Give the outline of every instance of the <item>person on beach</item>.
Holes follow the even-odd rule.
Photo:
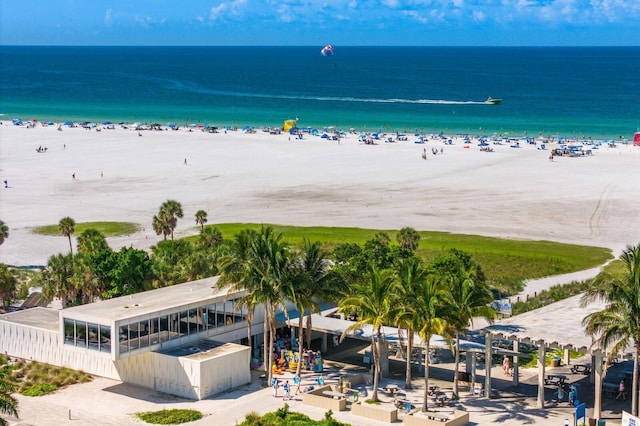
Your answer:
[[[72,175],[72,180],[75,180],[76,178],[76,176],[74,172]]]
[[[427,155],[426,148],[424,148],[422,154],[422,159],[425,160],[427,159]]]
[[[185,157],[184,161],[184,165],[187,166],[187,160]]]
[[[7,188],[8,188],[8,180],[6,179],[2,182],[4,183],[4,187]]]

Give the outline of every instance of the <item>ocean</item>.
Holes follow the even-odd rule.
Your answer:
[[[434,133],[517,136],[553,136],[602,139],[631,139],[640,124],[640,47],[336,47],[334,56],[321,56],[320,47],[31,47],[1,46],[0,54],[0,119],[7,120],[14,118],[59,121],[95,121],[194,124],[225,126],[282,126],[284,120],[298,118],[298,126],[318,128],[333,126],[342,130]],[[504,99],[500,105],[484,104],[488,97]]]

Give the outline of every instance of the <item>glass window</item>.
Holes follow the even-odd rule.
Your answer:
[[[149,320],[144,320],[139,323],[139,347],[144,347],[149,346]]]
[[[81,347],[87,347],[87,328],[86,330],[87,324],[84,322],[80,321],[76,321],[76,346]]]
[[[179,313],[180,319],[180,328],[179,332],[180,336],[188,335],[188,311],[183,311]]]
[[[94,350],[99,350],[99,334],[98,325],[96,324],[88,323],[88,348]]]
[[[75,324],[74,320],[70,319],[64,318],[64,328],[65,338],[64,343],[67,344],[74,345],[75,343]]]
[[[126,326],[121,326],[119,329],[119,351],[120,353],[124,353],[129,351],[129,338],[128,327]]]
[[[99,337],[100,335],[99,344],[99,350],[102,352],[111,353],[111,331],[109,326],[101,325],[99,327]]]
[[[159,341],[165,341],[170,339],[169,318],[169,316],[164,316],[159,318]]]

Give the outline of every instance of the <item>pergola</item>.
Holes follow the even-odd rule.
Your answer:
[[[537,408],[544,408],[544,398],[545,356],[547,348],[556,349],[564,349],[564,363],[569,364],[569,350],[573,349],[591,354],[592,358],[591,382],[595,384],[594,418],[600,418],[603,375],[603,357],[606,353],[605,349],[594,345],[593,339],[585,333],[582,321],[588,314],[604,309],[606,305],[602,302],[595,302],[583,307],[579,306],[582,295],[578,295],[523,314],[500,320],[482,330],[485,335],[485,348],[491,348],[494,338],[513,341],[513,351],[518,352],[520,342],[539,346],[538,367],[538,381]],[[485,380],[486,396],[491,399],[491,369],[487,367]],[[513,377],[514,385],[518,385],[518,376],[517,372],[518,364],[517,357],[514,357],[514,372]],[[487,353],[487,360],[491,359]]]

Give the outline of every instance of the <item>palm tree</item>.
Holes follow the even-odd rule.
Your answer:
[[[161,206],[158,215],[153,218],[153,225],[154,229],[159,236],[161,233],[166,237],[166,231],[169,229],[172,241],[174,238],[174,231],[177,225],[177,220],[183,217],[183,213],[181,204],[174,200],[166,200]],[[160,233],[156,228],[156,222],[160,222],[158,228],[162,230]]]
[[[75,220],[70,217],[65,217],[60,220],[59,225],[59,229],[62,234],[68,238],[69,241],[70,251],[72,255],[72,247],[71,236],[75,230]]]
[[[16,391],[16,387],[14,383],[9,380],[9,370],[5,367],[0,367],[0,413],[18,417],[18,401],[11,396]],[[0,418],[0,425],[7,425],[8,423],[4,419]]]
[[[9,228],[1,219],[0,222],[0,244],[1,246],[4,242],[9,236]]]
[[[411,357],[413,349],[414,334],[421,324],[417,321],[419,317],[416,315],[420,308],[416,305],[418,292],[425,284],[428,274],[421,259],[414,257],[400,260],[397,272],[398,287],[395,295],[394,312],[393,311],[394,322],[397,327],[406,331],[407,335],[405,389],[411,389]]]
[[[375,367],[372,400],[378,402],[378,388],[380,368],[380,349],[384,342],[384,336],[381,330],[384,324],[390,322],[392,311],[392,295],[395,291],[396,287],[393,271],[384,269],[380,270],[375,267],[371,267],[367,282],[355,284],[351,290],[352,295],[343,299],[339,304],[339,312],[349,315],[356,312],[359,318],[342,333],[342,340],[350,332],[360,328],[365,325],[371,325],[373,329],[372,340],[372,349]]]
[[[42,271],[40,278],[40,283],[42,287],[42,293],[45,298],[49,300],[56,298],[60,298],[63,308],[72,305],[77,299],[78,294],[72,280],[74,267],[71,254],[64,255],[62,254],[52,255],[48,260],[47,265]]]
[[[446,302],[449,306],[453,315],[449,320],[455,328],[455,335],[456,343],[453,394],[458,396],[458,371],[460,359],[460,332],[465,333],[474,317],[483,317],[491,322],[497,314],[490,304],[493,299],[492,292],[483,279],[484,275],[480,266],[471,260],[471,256],[461,251],[452,250],[450,255],[433,262],[432,267],[439,270],[448,285]]]
[[[330,273],[330,264],[327,259],[328,254],[323,250],[319,242],[311,243],[305,238],[302,251],[298,259],[294,260],[293,278],[285,288],[285,297],[296,305],[299,314],[298,321],[298,350],[301,355],[303,342],[303,334],[302,321],[306,314],[306,320],[307,340],[306,347],[310,347],[312,324],[311,313],[320,312],[319,302],[326,301],[331,299],[336,300],[336,296],[344,290],[344,283],[337,274]],[[300,375],[302,362],[298,362],[296,375]]]
[[[152,226],[157,235],[163,235],[163,239],[166,240],[167,236],[172,234],[172,230],[170,222],[172,220],[168,217],[167,213],[161,210],[158,214],[153,216],[152,222]]]
[[[268,367],[268,379],[272,378],[272,371],[270,367],[273,363],[273,342],[275,335],[275,318],[276,310],[283,305],[283,289],[292,278],[291,273],[291,261],[288,247],[282,240],[282,234],[275,234],[272,227],[264,227],[249,241],[248,247],[242,247],[247,250],[237,258],[232,255],[221,262],[222,278],[222,283],[231,284],[231,291],[242,290],[252,295],[249,299],[253,305],[259,303],[264,306],[265,314],[265,331],[264,335],[265,361]]]
[[[201,232],[205,231],[204,230],[204,224],[206,224],[208,220],[207,217],[207,212],[203,210],[198,210],[195,215],[195,220],[196,224],[201,226]]]
[[[633,358],[634,362],[632,392],[632,415],[636,416],[638,412],[638,373],[640,346],[640,244],[633,247],[628,245],[620,257],[625,267],[624,272],[620,273],[602,272],[584,294],[581,301],[583,307],[595,300],[601,300],[607,303],[603,310],[588,314],[582,321],[587,333],[596,338],[595,343],[604,348],[612,347],[609,352],[608,361],[615,354],[623,352],[629,345],[633,344]]]
[[[449,342],[451,338],[451,328],[446,320],[452,316],[448,305],[444,303],[446,296],[446,288],[442,279],[438,274],[431,273],[427,277],[423,285],[419,287],[416,296],[416,305],[418,309],[416,313],[416,320],[420,325],[417,331],[425,347],[424,366],[424,397],[422,411],[427,411],[429,383],[429,362],[430,340],[433,335],[443,335]]]
[[[77,238],[77,245],[78,253],[92,254],[96,254],[101,251],[109,248],[105,238],[100,232],[94,229],[90,228],[83,231]]]
[[[420,239],[420,235],[414,228],[408,227],[404,227],[397,233],[396,237],[396,241],[400,244],[402,248],[414,252],[417,248],[419,244]]]

